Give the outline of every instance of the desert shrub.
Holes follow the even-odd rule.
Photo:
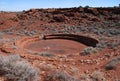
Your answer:
[[[117,42],[111,42],[107,43],[107,47],[111,49],[113,49],[119,46],[120,45],[120,41],[115,41]]]
[[[81,74],[80,79],[80,81],[106,81],[105,76],[104,78],[104,73],[100,71],[93,71],[93,72],[89,74],[83,73],[85,74]]]
[[[115,68],[116,68],[117,64],[120,63],[120,56],[119,56],[115,58],[114,58],[105,65],[105,69],[107,70],[111,70]]]
[[[96,28],[91,30],[94,34],[101,35],[105,33],[105,29],[101,28]]]
[[[51,57],[49,58],[55,57],[55,55],[51,53],[47,52],[41,52],[37,53],[37,54],[44,57]]]
[[[17,35],[23,36],[24,35],[28,36],[32,36],[36,33],[33,31],[22,30],[18,30],[20,31],[17,31]]]
[[[116,36],[116,35],[120,35],[120,33],[119,29],[109,29],[108,32],[110,34]]]
[[[109,37],[114,36],[119,36],[120,34],[120,33],[119,29],[110,29],[112,28],[109,29],[105,27],[104,26],[99,28],[98,26],[90,26],[92,27],[88,27],[84,29],[82,28],[81,32],[84,32],[82,31],[83,29],[85,33],[86,32],[92,33],[98,35],[104,35]],[[109,24],[108,23],[108,25],[109,25]],[[113,27],[114,27],[114,26],[113,25]]]
[[[88,74],[84,73],[85,74],[81,74],[80,79],[82,81],[90,81],[90,76]]]
[[[83,32],[87,31],[85,28],[80,25],[76,27],[78,32],[79,29],[79,33],[81,30]]]
[[[33,35],[34,35],[38,32],[35,30],[33,30],[29,32]]]
[[[7,56],[0,56],[0,75],[6,77],[8,81],[37,81],[37,77],[39,72],[36,68],[33,67],[28,63],[24,61],[18,61],[21,59],[20,56],[16,55],[11,55]]]
[[[96,49],[100,50],[106,47],[107,43],[105,41],[101,41],[96,45]]]
[[[88,47],[84,49],[80,54],[84,56],[85,55],[91,54],[92,53],[96,53],[98,51],[94,48],[92,47]]]
[[[103,73],[99,71],[95,71],[91,74],[91,78],[92,80],[90,81],[106,81],[106,80]]]
[[[12,27],[8,29],[4,29],[0,32],[8,34],[13,34],[14,27]]]
[[[76,79],[71,76],[66,74],[67,73],[61,72],[54,72],[52,73],[51,73],[46,76],[44,81],[80,81]]]

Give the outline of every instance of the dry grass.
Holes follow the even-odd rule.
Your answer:
[[[80,81],[76,79],[71,76],[66,74],[67,73],[61,72],[53,72],[49,74],[48,74],[45,79],[44,81]]]
[[[0,56],[0,75],[5,77],[5,79],[6,77],[8,81],[37,81],[39,72],[39,70],[33,67],[28,63],[24,61],[20,61],[20,59],[21,59],[19,55],[10,55],[8,56]]]
[[[96,48],[90,47],[88,47],[84,49],[80,54],[83,56],[93,53],[97,53],[97,52]]]

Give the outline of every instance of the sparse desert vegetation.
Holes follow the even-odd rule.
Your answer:
[[[105,70],[110,70],[115,69],[120,62],[120,56],[119,56],[115,58],[114,58],[106,64],[105,68],[107,69]]]
[[[21,59],[19,55],[11,55],[7,56],[0,56],[0,76],[2,76],[6,78],[7,80],[8,81],[37,81],[39,72],[39,70],[38,70],[30,65],[30,64],[24,61],[20,61],[20,59]]]
[[[78,81],[106,81],[106,78],[104,77],[104,73],[103,73],[99,71],[94,71],[93,73],[89,74],[83,74],[80,76],[80,80]]]
[[[71,76],[70,76],[63,72],[55,72],[51,73],[46,76],[44,81],[80,81],[76,79]]]
[[[65,8],[58,8],[38,9],[34,9],[26,10],[19,12],[11,12],[1,11],[0,14],[0,79],[5,79],[1,81],[119,81],[120,79],[120,70],[119,72],[120,66],[119,67],[120,59],[120,7],[101,7],[95,8],[87,6],[84,7],[80,6],[81,7]]]
[[[88,47],[84,49],[80,54],[83,56],[93,53],[96,53],[97,52],[96,48],[90,47]]]

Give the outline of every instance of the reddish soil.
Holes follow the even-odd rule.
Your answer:
[[[82,51],[86,46],[76,42],[67,40],[55,39],[51,40],[45,40],[33,42],[29,44],[26,46],[24,47],[30,50],[34,51],[43,52],[41,51],[46,52],[50,52],[51,54],[51,52],[55,54],[72,54],[77,53]]]
[[[120,72],[119,70],[120,66],[118,63],[116,67],[116,68],[111,70],[107,70],[105,69],[105,65],[111,60],[116,57],[120,56],[120,34],[118,30],[120,30],[120,8],[65,8],[63,9],[32,9],[27,11],[19,12],[0,12],[0,55],[3,55],[18,54],[24,59],[25,59],[34,66],[41,70],[40,76],[41,78],[42,79],[38,81],[43,81],[47,74],[51,73],[53,71],[63,71],[74,78],[79,79],[79,81],[80,81],[81,77],[81,75],[85,74],[90,76],[91,78],[92,76],[91,74],[95,71],[99,71],[103,73],[106,80],[107,81],[115,81],[120,80]],[[83,56],[82,57],[81,53],[86,47],[94,47],[96,52],[94,54],[93,52],[87,55]],[[115,41],[115,47],[110,49],[108,45],[100,50],[97,49],[97,44],[99,43],[103,45],[103,47],[106,43],[110,44],[114,44]],[[106,42],[103,44],[99,42],[104,42],[102,41]],[[98,81],[104,81],[102,80],[95,80]]]

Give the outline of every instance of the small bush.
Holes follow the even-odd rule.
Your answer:
[[[49,74],[48,74],[45,79],[44,81],[80,81],[76,79],[75,79],[69,75],[65,74],[67,73],[61,72],[54,72]]]
[[[91,54],[92,53],[96,53],[98,51],[94,48],[92,47],[88,47],[84,49],[80,54],[84,56],[85,55]]]
[[[6,77],[8,81],[37,81],[37,77],[39,72],[36,68],[32,67],[31,65],[24,61],[18,61],[20,60],[20,56],[16,55],[12,55],[8,56],[0,56],[0,75]]]
[[[104,74],[102,72],[98,71],[94,71],[91,76],[91,78],[92,80],[90,81],[106,81],[105,77],[104,79]]]
[[[90,81],[90,76],[88,74],[84,73],[85,74],[81,74],[80,79],[82,81]]]
[[[99,71],[95,71],[93,72],[91,73],[93,74],[82,74],[80,77],[80,81],[106,81],[105,76],[104,78],[104,73]]]
[[[113,36],[115,36],[120,35],[120,33],[119,29],[109,29],[108,32],[110,34]]]
[[[37,53],[37,54],[44,57],[51,57],[49,58],[55,57],[55,55],[51,53],[47,52],[41,52]]]
[[[120,45],[120,41],[117,41],[113,42],[107,43],[107,47],[111,49],[114,49]]]
[[[96,45],[96,49],[100,50],[105,48],[107,44],[105,41],[101,41]]]
[[[120,56],[117,57],[113,59],[109,62],[107,64],[105,67],[106,70],[111,70],[115,68],[116,68],[117,64],[120,63]]]

